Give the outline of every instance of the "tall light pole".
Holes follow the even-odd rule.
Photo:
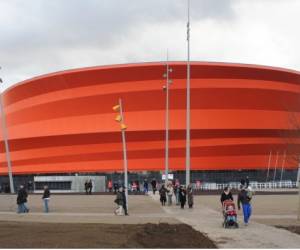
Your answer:
[[[186,112],[186,185],[187,187],[190,183],[190,0],[188,0],[188,13],[187,32],[187,94],[186,101],[187,99]]]
[[[165,79],[166,77],[166,85],[163,86],[163,88],[166,92],[166,109],[165,128],[165,180],[166,186],[168,182],[169,166],[169,86],[172,82],[173,81],[169,79],[169,73],[172,72],[172,68],[169,67],[168,50],[167,53],[167,58],[166,67],[166,71],[163,76]]]
[[[12,174],[12,170],[10,153],[8,139],[6,123],[6,118],[3,106],[2,94],[0,91],[0,106],[2,125],[2,132],[5,145],[6,154],[6,158],[8,167],[8,171],[10,186],[10,192],[13,193],[14,193],[14,187]],[[0,77],[0,83],[3,83],[2,79]],[[1,66],[0,68],[1,70]]]
[[[124,180],[125,192],[126,200],[127,212],[128,210],[128,174],[127,155],[126,141],[125,132],[127,128],[127,127],[124,122],[124,117],[123,113],[122,102],[121,98],[119,98],[119,104],[113,107],[113,110],[119,112],[119,114],[115,119],[116,121],[121,123],[122,142],[123,148],[123,154],[124,172]]]

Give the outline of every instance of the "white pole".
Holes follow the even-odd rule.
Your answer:
[[[12,193],[16,192],[14,190],[14,186],[12,172],[12,167],[10,154],[10,150],[8,140],[7,128],[6,123],[6,116],[4,110],[2,97],[2,93],[0,91],[0,108],[2,120],[2,132],[5,145],[6,154],[6,158],[8,167],[8,171],[10,186],[10,192]],[[0,83],[2,83],[2,79],[0,77]],[[0,68],[1,70],[1,66]]]
[[[267,183],[269,176],[269,172],[271,160],[272,155],[272,151],[270,151],[268,163],[268,168],[267,172],[266,181]]]
[[[276,171],[278,162],[279,153],[277,150],[276,160],[275,164],[275,168],[274,173],[273,182],[275,182],[276,175]]]
[[[165,127],[166,125],[165,138],[165,182],[167,186],[168,181],[169,163],[169,73],[168,54],[168,50],[167,53],[167,60],[166,71],[167,69],[166,76],[166,119],[165,117],[166,121]]]
[[[124,180],[125,192],[126,200],[127,212],[128,210],[128,175],[127,158],[126,142],[125,133],[125,129],[123,129],[121,130],[122,134],[122,139],[123,149],[124,167]],[[122,102],[121,98],[120,97],[119,102],[120,110],[121,120],[123,124],[125,124],[124,119],[123,113]]]
[[[188,13],[187,32],[187,97],[186,116],[186,185],[187,187],[190,183],[190,0],[188,0]]]
[[[286,155],[286,151],[284,151],[283,161],[282,164],[281,172],[280,183],[282,180],[283,174],[284,164],[285,166]]]

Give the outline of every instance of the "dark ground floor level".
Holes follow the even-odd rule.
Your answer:
[[[239,182],[247,177],[249,178],[250,182],[255,182],[278,181],[282,180],[295,182],[297,178],[298,169],[290,170],[284,170],[282,173],[281,170],[274,171],[274,169],[269,171],[265,170],[244,170],[238,171],[234,170],[220,171],[191,171],[191,182],[194,183],[200,181],[200,183],[208,183],[229,184],[235,182]],[[159,183],[163,181],[162,179],[163,171],[150,172],[144,171],[146,172],[128,172],[128,180],[130,184],[134,182],[142,186],[145,179],[149,182],[149,190],[151,186],[150,182],[154,179]],[[72,176],[76,175],[93,176],[105,176],[106,182],[106,187],[109,180],[116,184],[123,185],[124,175],[123,173],[114,172],[110,173],[85,173],[55,174],[48,174],[48,176]],[[35,188],[34,181],[34,176],[40,176],[38,175],[13,175],[15,190],[22,184],[26,186],[27,189],[32,190]],[[0,176],[0,192],[9,192],[9,180],[8,176]],[[184,185],[186,176],[185,171],[170,171],[173,175],[173,179],[178,181]],[[65,185],[62,182],[53,184],[50,188],[53,190],[66,188],[70,185]],[[42,176],[47,176],[47,174],[39,174]],[[39,189],[42,189],[42,185],[39,185]]]

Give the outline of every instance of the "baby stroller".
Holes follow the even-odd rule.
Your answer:
[[[237,221],[237,215],[234,202],[231,200],[225,200],[223,203],[223,215],[224,219],[223,226],[225,228],[237,228],[239,227]]]

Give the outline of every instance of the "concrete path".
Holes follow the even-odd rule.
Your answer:
[[[221,213],[202,205],[198,205],[193,209],[186,208],[183,210],[178,206],[172,205],[174,206],[167,206],[163,207],[165,212],[182,222],[192,226],[195,229],[205,234],[216,243],[219,248],[300,248],[300,236],[283,229],[280,229],[255,222],[251,222],[247,227],[243,225],[241,216],[238,218],[240,227],[239,229],[224,229],[222,226],[223,219]],[[159,203],[159,195],[152,195],[150,196]]]

